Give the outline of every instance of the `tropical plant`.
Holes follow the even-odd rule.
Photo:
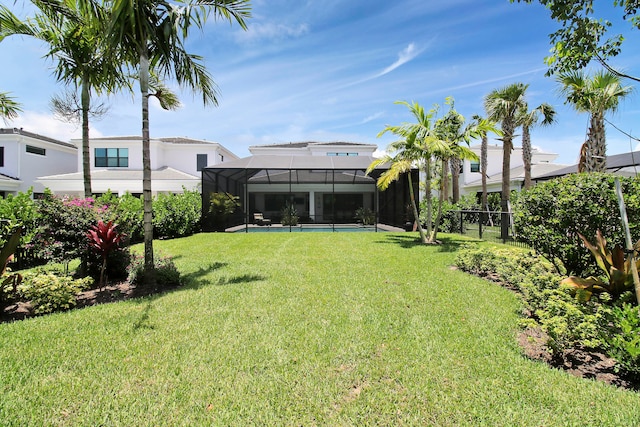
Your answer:
[[[390,132],[402,138],[388,146],[388,150],[394,155],[388,154],[382,158],[374,160],[365,173],[370,174],[374,169],[389,162],[390,168],[381,174],[377,181],[378,188],[385,190],[391,182],[395,181],[405,174],[408,180],[409,192],[413,214],[422,243],[435,243],[433,231],[432,205],[431,200],[432,158],[435,153],[443,153],[450,149],[444,140],[438,139],[434,131],[434,117],[437,113],[439,107],[436,105],[427,112],[416,102],[410,104],[405,101],[399,101],[395,103],[407,106],[417,123],[404,123],[398,126],[388,126],[378,134],[378,138],[385,133]],[[415,165],[425,169],[425,198],[428,199],[427,206],[427,230],[426,234],[419,219],[411,172]]]
[[[100,272],[99,287],[102,288],[105,284],[105,272],[107,265],[107,261],[110,253],[118,248],[118,246],[122,240],[123,235],[116,230],[116,225],[111,221],[105,223],[100,219],[97,224],[92,226],[87,235],[89,242],[89,247],[95,252],[100,255],[102,262]]]
[[[571,276],[564,279],[561,283],[577,290],[577,295],[580,299],[589,300],[594,293],[600,293],[605,292],[610,294],[614,300],[627,291],[634,289],[634,284],[632,272],[632,256],[625,256],[625,251],[617,244],[612,250],[607,247],[607,243],[600,230],[597,230],[595,243],[591,243],[586,237],[579,233],[578,234],[585,246],[592,254],[596,261],[598,267],[606,280],[599,277],[590,276],[586,278]],[[640,240],[635,246],[636,251],[640,250]],[[634,261],[637,268],[640,268],[640,260]]]
[[[482,189],[481,204],[480,209],[482,210],[487,209],[488,204],[487,195],[487,185],[488,141],[488,133],[492,132],[499,136],[502,136],[501,130],[497,129],[495,123],[485,118],[478,115],[473,115],[474,125],[477,130],[477,137],[481,138],[480,170],[481,175]]]
[[[185,84],[193,90],[201,93],[204,104],[217,104],[217,91],[214,83],[201,61],[201,57],[188,53],[185,48],[185,41],[192,26],[202,29],[211,11],[217,17],[230,21],[235,20],[242,28],[246,30],[245,18],[250,16],[250,0],[214,0],[210,1],[184,0],[173,2],[166,0],[110,0],[111,12],[109,27],[109,37],[114,47],[120,50],[133,69],[137,72],[142,104],[143,197],[144,205],[144,253],[147,284],[152,284],[154,280],[151,174],[149,121],[149,91],[150,71],[152,64],[160,79],[172,77],[180,84]],[[164,101],[160,93],[156,93],[162,105]]]
[[[26,35],[42,41],[49,45],[49,50],[45,56],[56,61],[55,75],[58,81],[74,85],[76,90],[80,90],[80,112],[82,127],[82,147],[84,194],[87,198],[92,195],[91,184],[89,136],[89,117],[92,113],[91,104],[91,92],[110,92],[127,84],[121,69],[121,61],[116,57],[117,50],[107,50],[105,25],[107,12],[97,1],[73,0],[31,0],[40,11],[34,17],[21,21],[6,6],[0,5],[0,41],[10,35]]]
[[[371,225],[375,223],[375,214],[371,209],[363,207],[359,207],[355,212],[355,218],[360,221],[363,225]]]
[[[591,77],[581,71],[574,71],[560,74],[556,80],[562,85],[560,92],[568,98],[566,102],[570,104],[579,112],[587,112],[589,116],[589,127],[584,147],[584,172],[606,172],[606,150],[605,115],[609,112],[616,111],[621,99],[628,95],[633,89],[629,86],[622,86],[620,77],[609,72],[600,70]]]
[[[289,226],[297,226],[299,219],[297,209],[293,203],[287,202],[283,208],[281,213],[282,217],[281,221],[282,225]]]
[[[8,119],[13,119],[17,117],[21,109],[20,105],[6,92],[0,92],[0,116],[6,125]]]
[[[542,118],[541,125],[545,126],[554,123],[556,111],[552,106],[546,103],[544,103],[539,106],[531,110],[526,107],[518,113],[523,116],[517,121],[521,122],[522,128],[522,152],[524,171],[524,188],[528,189],[532,186],[531,175],[532,151],[530,132],[531,127],[537,125],[541,117]]]
[[[520,124],[518,113],[526,108],[525,96],[528,85],[521,83],[515,83],[508,86],[490,92],[485,98],[484,103],[484,107],[489,119],[495,122],[499,122],[501,125],[503,148],[502,177],[501,202],[502,220],[503,224],[501,237],[506,240],[507,236],[507,217],[509,209],[510,191],[510,165],[511,153],[513,149],[513,141],[515,130]]]

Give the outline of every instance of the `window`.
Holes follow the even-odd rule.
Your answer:
[[[471,162],[470,165],[470,172],[475,173],[481,172],[480,171],[480,163],[478,162]]]
[[[0,167],[3,167],[4,165],[4,146],[0,147]]]
[[[27,145],[26,148],[26,152],[39,155],[44,156],[46,155],[46,151],[44,148]]]
[[[95,167],[128,167],[128,148],[95,148]]]
[[[358,156],[358,153],[339,152],[327,152],[326,155],[329,156]]]
[[[197,171],[200,171],[206,167],[208,163],[208,155],[206,154],[197,154]]]

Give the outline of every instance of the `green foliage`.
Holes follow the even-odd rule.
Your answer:
[[[221,230],[225,228],[226,221],[230,215],[234,213],[236,209],[240,206],[239,197],[229,193],[219,192],[213,192],[209,194],[209,205],[208,216],[212,223],[215,229]]]
[[[115,213],[115,219],[119,222],[122,232],[126,234],[130,243],[140,242],[143,241],[144,231],[144,224],[143,217],[144,213],[142,197],[135,197],[128,192],[119,197]],[[112,207],[108,210],[112,211]]]
[[[174,238],[187,236],[200,231],[200,226],[202,199],[199,191],[190,191],[183,187],[183,194],[159,194],[153,201],[153,214],[154,236],[157,238]]]
[[[16,295],[18,286],[22,280],[22,276],[17,273],[10,273],[9,271],[8,264],[16,250],[19,244],[21,236],[21,229],[17,229],[9,236],[7,241],[2,246],[0,249],[0,303],[9,300]]]
[[[527,191],[523,192],[513,204],[515,228],[519,238],[547,258],[554,261],[560,270],[563,265],[570,275],[588,275],[596,273],[591,256],[586,248],[577,245],[578,233],[585,235],[595,235],[597,230],[601,230],[613,245],[622,245],[624,237],[620,220],[618,203],[614,188],[614,175],[592,173],[588,174],[574,174],[539,184]],[[637,196],[640,192],[640,178],[620,178],[622,185],[632,236],[637,236],[640,232],[640,200]]]
[[[551,263],[537,255],[508,249],[501,249],[494,247],[480,247],[473,245],[462,248],[456,259],[456,265],[463,270],[484,277],[489,277],[517,290],[522,296],[525,313],[537,321],[550,337],[549,345],[555,351],[560,352],[564,349],[577,346],[596,348],[602,345],[602,333],[607,327],[608,314],[612,308],[607,304],[610,300],[606,294],[583,303],[576,300],[571,290],[564,286],[560,286],[561,276],[557,275]]]
[[[360,207],[355,212],[355,218],[360,221],[363,225],[371,225],[375,223],[375,214],[372,210],[368,208]]]
[[[37,236],[33,240],[41,256],[50,261],[67,263],[74,258],[86,258],[88,251],[86,240],[86,233],[97,220],[98,214],[101,210],[93,207],[94,200],[90,198],[82,199],[72,199],[56,197],[47,191],[43,199],[38,200],[37,206],[41,216],[41,221]]]
[[[57,275],[52,272],[35,273],[25,274],[23,283],[18,288],[19,294],[26,300],[31,302],[35,314],[43,314],[71,308],[76,305],[76,296],[83,290],[91,286],[93,280],[90,276],[78,280],[66,275],[61,276]]]
[[[0,198],[0,218],[4,221],[0,221],[0,244],[4,243],[16,227],[20,227],[22,231],[19,247],[27,249],[30,245],[38,227],[40,215],[37,208],[36,203],[32,198],[32,188],[26,192],[15,195],[9,194],[4,198]],[[32,264],[32,260],[26,259],[21,259],[23,264]]]
[[[285,206],[281,211],[282,217],[281,221],[282,225],[289,226],[297,226],[299,218],[298,215],[297,210],[294,204],[287,202]]]
[[[439,231],[448,233],[455,232],[460,232],[460,213],[457,211],[466,210],[480,210],[475,194],[468,194],[460,197],[458,203],[454,204],[445,200],[442,205],[442,215],[439,226]],[[422,222],[425,223],[427,219],[426,216],[426,199],[421,201],[420,208],[420,217]],[[437,205],[437,198],[433,197],[433,206]]]
[[[164,287],[181,285],[181,279],[180,274],[171,257],[154,257],[154,261],[156,278],[156,286],[161,288]],[[144,257],[135,254],[132,258],[128,268],[128,281],[130,284],[138,286],[144,284]]]
[[[622,306],[614,307],[611,313],[611,320],[612,330],[603,337],[606,344],[608,354],[617,360],[622,367],[629,372],[640,375],[640,314],[637,307],[630,304],[623,304]]]
[[[593,244],[581,234],[577,233],[587,248],[593,255],[599,268],[606,279],[592,276],[585,278],[571,276],[563,280],[562,283],[580,291],[577,296],[586,300],[589,300],[592,294],[606,292],[610,294],[614,300],[627,291],[634,290],[634,282],[632,272],[631,256],[625,259],[625,252],[620,246],[616,246],[611,251],[607,246],[606,241],[598,229],[596,236],[596,243]],[[640,260],[636,262],[636,267],[640,269]],[[640,241],[636,244],[636,248],[640,248]]]

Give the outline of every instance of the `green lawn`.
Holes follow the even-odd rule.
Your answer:
[[[154,242],[156,250],[173,257],[189,283],[185,288],[155,297],[105,305],[0,325],[0,425],[5,426],[360,426],[364,425],[453,426],[640,426],[640,395],[576,377],[523,358],[516,341],[519,303],[516,296],[502,288],[450,268],[461,240],[443,235],[445,246],[416,246],[415,234],[357,233],[258,233],[254,234],[202,234],[184,239]]]

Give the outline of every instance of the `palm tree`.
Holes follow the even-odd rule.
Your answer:
[[[562,86],[560,92],[567,97],[567,101],[579,112],[586,112],[590,114],[590,125],[582,152],[587,172],[606,172],[606,150],[605,115],[609,112],[613,112],[617,110],[620,100],[629,94],[632,90],[632,86],[622,86],[621,77],[603,70],[598,72],[591,78],[582,71],[569,72],[559,75],[557,79]]]
[[[108,52],[105,42],[105,31],[106,11],[94,0],[31,0],[40,12],[33,17],[22,21],[4,6],[0,6],[0,40],[11,35],[26,35],[42,41],[50,46],[46,57],[56,60],[55,76],[58,80],[75,86],[80,92],[80,103],[82,130],[82,148],[84,191],[85,197],[92,196],[91,183],[89,135],[89,116],[91,112],[91,92],[110,92],[126,84],[118,60],[114,58],[113,52]]]
[[[530,134],[530,128],[536,125],[541,117],[542,115],[542,120],[541,124],[544,126],[554,123],[556,111],[552,106],[546,103],[544,103],[530,111],[526,107],[520,112],[522,116],[519,120],[522,124],[522,152],[525,176],[524,181],[524,188],[528,189],[532,186],[531,179],[531,172],[532,150]]]
[[[409,188],[413,212],[422,243],[435,243],[431,239],[433,223],[432,216],[431,190],[432,160],[433,153],[443,149],[446,145],[436,138],[433,132],[433,119],[438,110],[438,106],[434,106],[431,110],[427,111],[416,102],[410,104],[405,101],[399,101],[395,103],[407,106],[416,121],[416,123],[404,123],[399,126],[388,126],[378,134],[378,138],[385,133],[390,132],[402,138],[389,146],[389,151],[396,154],[386,156],[373,162],[366,171],[369,173],[378,166],[389,162],[391,167],[380,176],[377,183],[379,188],[386,189],[390,183],[400,178],[401,174],[407,172]],[[414,196],[412,179],[410,171],[415,165],[424,167],[426,179],[425,194],[427,206],[427,230],[426,234],[422,226]]]
[[[150,68],[152,63],[161,80],[172,77],[180,84],[185,85],[194,91],[202,94],[203,103],[217,105],[217,92],[215,84],[201,61],[202,57],[186,52],[184,44],[192,25],[202,30],[211,11],[218,18],[236,22],[246,30],[245,18],[250,16],[250,0],[109,0],[111,11],[109,36],[113,45],[123,52],[131,66],[137,72],[142,104],[142,138],[143,172],[145,279],[147,286],[155,281],[153,253],[152,199],[151,182],[149,115],[148,109]]]
[[[476,137],[482,138],[481,139],[480,169],[482,186],[481,205],[481,210],[485,209],[488,205],[487,194],[487,167],[488,159],[487,161],[488,153],[488,132],[494,133],[500,137],[502,136],[502,132],[496,127],[496,123],[478,115],[474,115],[474,126],[477,132]]]
[[[513,148],[513,141],[515,129],[520,125],[519,120],[518,112],[526,107],[525,95],[528,85],[521,83],[515,83],[505,87],[494,90],[485,97],[484,106],[490,120],[501,124],[503,148],[502,177],[501,209],[502,213],[502,239],[506,241],[508,229],[507,227],[508,221],[508,217],[510,193],[510,159]]]
[[[20,106],[8,93],[4,92],[0,92],[0,116],[6,124],[6,119],[12,119],[16,118],[21,110]]]

